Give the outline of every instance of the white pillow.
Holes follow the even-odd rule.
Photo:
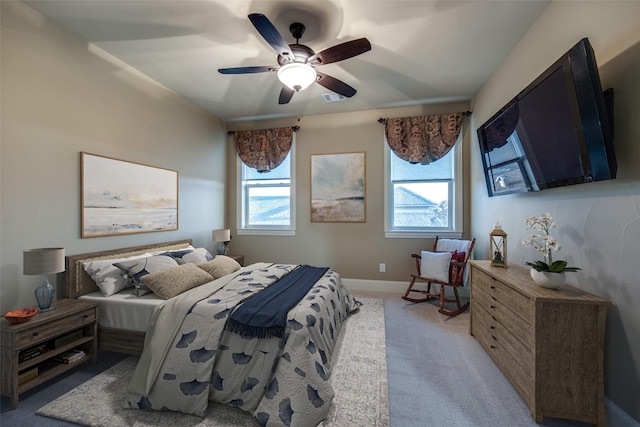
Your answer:
[[[190,250],[174,251],[169,253],[179,264],[194,263],[200,263],[210,261],[214,259],[213,255],[207,250],[204,248],[195,248]]]
[[[91,261],[83,263],[83,268],[87,273],[92,278],[103,294],[107,297],[116,293],[124,289],[133,286],[122,274],[121,270],[114,266],[113,263],[147,257],[151,255],[150,252],[125,258],[116,258],[112,259]]]
[[[449,282],[449,271],[452,254],[449,252],[437,252],[421,251],[421,262],[420,269],[421,277],[427,279],[432,279],[443,282]]]
[[[155,255],[144,258],[136,259],[114,263],[114,266],[120,269],[124,278],[129,280],[132,286],[142,282],[142,277],[149,274],[175,267],[179,265],[177,261],[174,258],[167,254],[162,254],[158,255]]]

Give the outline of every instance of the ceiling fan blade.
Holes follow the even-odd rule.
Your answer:
[[[295,92],[294,90],[287,87],[288,86],[283,86],[279,96],[279,104],[287,104],[291,99]]]
[[[351,97],[357,93],[356,89],[341,81],[329,75],[317,72],[317,78],[316,82],[326,88],[338,94],[342,95],[346,97]]]
[[[322,65],[336,62],[356,56],[371,50],[371,43],[365,38],[358,39],[336,45],[328,48],[317,53],[308,59],[307,63],[317,63],[317,65]]]
[[[278,54],[290,58],[292,62],[295,58],[291,49],[275,27],[264,14],[253,13],[255,14],[247,15],[254,26],[261,35]]]
[[[227,68],[217,69],[222,74],[244,74],[257,73],[277,71],[280,67],[264,66],[255,66],[251,67],[243,67]]]

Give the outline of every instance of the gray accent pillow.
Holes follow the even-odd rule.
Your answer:
[[[237,261],[232,258],[222,255],[217,255],[213,260],[206,262],[195,264],[200,268],[204,270],[216,279],[225,275],[232,273],[241,269],[241,265]]]
[[[208,273],[194,264],[190,263],[146,275],[142,279],[144,284],[159,297],[164,299],[168,299],[178,295],[190,289],[212,281],[213,277]]]

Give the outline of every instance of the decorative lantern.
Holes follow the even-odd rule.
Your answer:
[[[490,233],[490,244],[489,251],[490,265],[498,267],[507,267],[507,235],[502,228],[501,223],[496,222],[493,229]]]

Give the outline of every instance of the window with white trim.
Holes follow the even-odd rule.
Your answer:
[[[261,173],[245,164],[238,158],[238,216],[237,221],[239,234],[295,235],[295,213],[294,160],[295,136],[289,153],[280,165],[268,172]]]
[[[458,238],[462,236],[462,197],[461,184],[462,180],[461,155],[462,136],[460,135],[454,147],[442,158],[426,165],[420,164],[413,164],[401,159],[393,152],[385,141],[385,236],[401,238],[432,237],[436,236]]]

